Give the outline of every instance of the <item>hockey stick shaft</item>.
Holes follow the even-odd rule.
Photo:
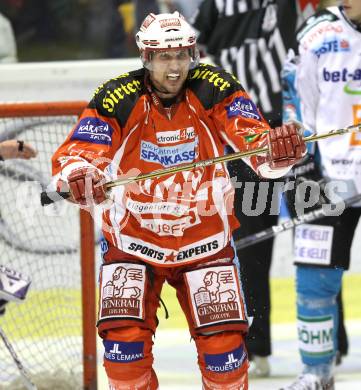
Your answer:
[[[33,382],[31,380],[29,374],[21,362],[19,358],[7,337],[2,328],[0,326],[0,336],[4,343],[11,356],[17,367],[21,375],[24,384],[27,390],[37,390],[37,388]]]
[[[327,212],[321,207],[321,208],[314,210],[303,215],[299,217],[291,218],[278,225],[275,225],[254,234],[245,237],[235,241],[235,245],[237,250],[243,249],[247,247],[251,246],[264,241],[273,237],[280,233],[291,229],[299,225],[306,223],[312,222],[321,218],[327,216]],[[336,206],[345,205],[345,208],[350,207],[351,205],[361,201],[361,193],[356,195],[334,205]]]
[[[117,180],[111,181],[106,184],[106,189],[110,189],[117,186],[124,185],[148,179],[158,178],[167,175],[199,168],[236,160],[268,152],[268,147],[264,147],[244,152],[233,153],[205,160],[198,161],[196,162],[158,170],[148,173]],[[330,132],[313,136],[305,137],[305,142],[314,142],[322,139],[357,131],[361,131],[361,124],[353,125],[336,130],[331,130]],[[66,199],[70,197],[70,192],[41,192],[41,204],[44,206],[55,202],[62,199]]]

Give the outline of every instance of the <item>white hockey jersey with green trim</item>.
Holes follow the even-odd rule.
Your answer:
[[[350,21],[343,12],[342,7],[330,7],[309,18],[298,34],[300,62],[297,68],[296,79],[297,90],[301,98],[302,119],[306,128],[311,129],[320,134],[361,122],[361,29]],[[361,133],[354,133],[321,140],[319,144],[324,174],[333,179],[350,179],[355,181],[358,192],[361,192]]]

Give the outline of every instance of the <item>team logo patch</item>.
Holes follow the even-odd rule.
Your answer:
[[[144,299],[145,277],[145,266],[136,264],[126,263],[114,263],[112,264],[106,264],[102,266],[101,275],[101,294],[100,303],[99,320],[129,317],[140,319],[144,319]]]
[[[251,100],[241,96],[242,97],[235,98],[231,104],[227,106],[226,107],[227,114],[228,118],[230,118],[236,116],[241,116],[250,119],[255,119],[260,121],[261,117],[256,106]]]
[[[219,354],[204,354],[204,358],[206,366],[206,370],[214,372],[226,372],[233,371],[241,367],[245,360],[247,356],[247,354],[241,344],[239,347],[231,351]]]
[[[104,340],[103,342],[105,350],[104,355],[105,359],[109,361],[120,363],[127,363],[136,361],[144,358],[144,342],[123,342],[108,340]]]
[[[98,144],[108,145],[112,145],[112,140],[113,128],[107,123],[99,118],[93,117],[86,117],[81,119],[74,131],[71,137],[71,140],[76,140]]]
[[[246,321],[245,315],[244,304],[240,291],[239,280],[234,266],[221,266],[202,269],[197,270],[186,273],[185,277],[194,320],[197,327],[223,322],[236,321]]]

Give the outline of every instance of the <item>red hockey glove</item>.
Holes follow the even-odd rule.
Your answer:
[[[271,129],[268,135],[269,159],[269,164],[271,168],[282,168],[289,167],[300,161],[304,156],[306,152],[306,146],[302,136],[298,132],[297,124],[291,123],[289,124],[285,124],[274,129]]]
[[[69,187],[72,197],[75,202],[80,204],[85,205],[92,203],[98,204],[103,202],[107,198],[106,193],[105,180],[105,176],[98,171],[94,168],[84,168],[86,167],[76,169],[70,173],[67,179]]]

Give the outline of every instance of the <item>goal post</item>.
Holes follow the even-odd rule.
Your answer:
[[[96,342],[96,316],[95,275],[95,252],[94,225],[92,217],[86,210],[80,210],[81,251],[82,288],[82,320],[83,342],[83,364],[84,368],[83,375],[84,390],[97,390],[97,365]]]
[[[45,207],[40,206],[40,194],[51,181],[51,156],[59,145],[63,142],[87,103],[82,101],[72,102],[21,103],[0,103],[0,142],[9,139],[19,139],[32,145],[38,152],[37,158],[29,160],[7,160],[0,163],[1,190],[0,205],[0,265],[19,271],[31,279],[31,283],[27,298],[21,303],[11,302],[6,305],[5,313],[0,316],[0,325],[20,360],[38,389],[97,389],[96,318],[96,297],[95,252],[99,249],[95,239],[93,219],[90,214],[65,201]],[[21,379],[17,367],[5,348],[0,345],[0,389],[20,389]]]

